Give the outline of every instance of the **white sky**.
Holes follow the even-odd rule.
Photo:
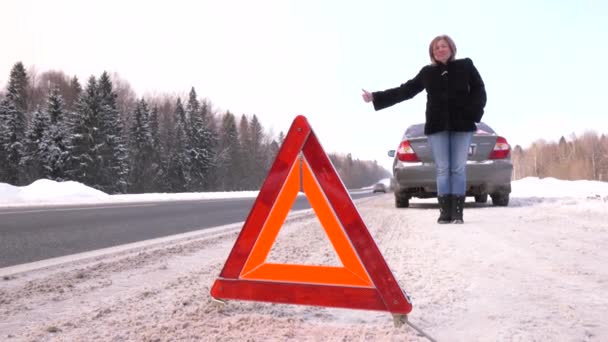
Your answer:
[[[408,124],[424,121],[424,92],[412,100],[378,112],[361,100],[361,87],[371,91],[394,87],[414,76],[428,61],[428,43],[435,35],[447,33],[455,39],[459,57],[472,57],[486,84],[489,99],[484,120],[515,145],[527,146],[539,137],[551,141],[590,129],[607,132],[608,114],[603,102],[608,69],[597,63],[608,55],[608,45],[604,43],[608,27],[608,4],[604,1],[431,1],[412,2],[397,0],[275,1],[199,0],[153,1],[3,0],[0,13],[0,30],[3,34],[0,58],[0,86],[4,87],[12,66],[17,60],[40,71],[59,69],[84,81],[92,74],[98,76],[105,70],[118,73],[131,84],[139,96],[157,92],[185,93],[194,85],[200,96],[208,98],[221,110],[227,109],[238,115],[257,114],[265,128],[285,132],[298,113],[306,116],[327,152],[351,152],[355,158],[377,160],[389,170],[392,160],[385,152],[395,147]]]
[[[257,197],[259,191],[223,192],[191,193],[161,193],[143,194],[109,195],[80,183],[71,181],[65,182],[57,182],[45,179],[40,179],[27,186],[19,187],[0,182],[0,207],[14,207],[34,205],[85,204],[118,203],[181,200],[192,200],[226,198],[247,197]],[[581,198],[585,199],[591,197],[608,201],[608,183],[604,182],[582,180],[578,181],[567,181],[550,178],[539,179],[534,177],[530,177],[512,182],[511,198],[519,198],[525,201],[533,201],[543,198],[547,199],[566,198]],[[371,191],[369,187],[354,191]],[[420,201],[420,199],[413,199],[413,201]]]

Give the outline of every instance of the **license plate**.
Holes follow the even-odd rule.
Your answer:
[[[470,156],[474,154],[475,152],[475,147],[477,146],[473,145],[470,145],[468,151],[468,155]]]

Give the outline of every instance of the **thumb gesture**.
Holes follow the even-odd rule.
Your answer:
[[[373,101],[373,94],[364,89],[362,89],[363,92],[362,97],[364,101],[364,102],[368,103],[372,101]]]

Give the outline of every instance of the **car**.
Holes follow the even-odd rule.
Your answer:
[[[379,183],[374,184],[372,191],[373,193],[380,192],[385,193],[387,192],[386,185],[383,183],[379,182]]]
[[[487,123],[477,123],[477,130],[473,135],[466,168],[467,180],[466,196],[473,196],[476,203],[485,203],[491,197],[493,206],[508,206],[511,189],[513,166],[511,159],[511,148],[506,139],[495,132]],[[409,207],[410,198],[430,198],[437,197],[436,176],[435,166],[429,142],[424,132],[424,123],[410,125],[406,130],[396,150],[389,150],[388,155],[394,158],[392,170],[394,182],[395,207],[400,208]]]

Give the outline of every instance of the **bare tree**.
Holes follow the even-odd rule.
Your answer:
[[[523,178],[527,176],[525,169],[524,150],[520,145],[516,145],[513,149],[512,154],[512,159],[514,167],[513,174],[513,178],[517,180]]]
[[[586,131],[580,139],[582,148],[585,152],[584,159],[588,161],[589,165],[590,165],[589,174],[592,180],[599,180],[600,165],[601,151],[599,137],[595,131]]]
[[[122,114],[122,118],[123,122],[130,122],[131,118],[126,116],[130,116],[134,112],[137,101],[137,96],[135,92],[128,81],[120,77],[119,73],[113,72],[110,76],[111,81],[114,87],[113,89],[117,96],[116,103],[117,101],[117,108],[119,113]]]
[[[71,78],[62,71],[51,70],[49,71],[45,71],[41,73],[37,73],[37,70],[30,89],[30,100],[32,108],[40,108],[45,107],[47,99],[53,89],[57,89],[62,98],[70,99],[71,91],[72,91],[70,85]],[[36,70],[33,67],[29,70]]]
[[[600,164],[599,168],[600,170],[599,175],[599,179],[597,180],[604,181],[608,181],[608,137],[604,134],[603,133],[599,140],[600,144]]]

